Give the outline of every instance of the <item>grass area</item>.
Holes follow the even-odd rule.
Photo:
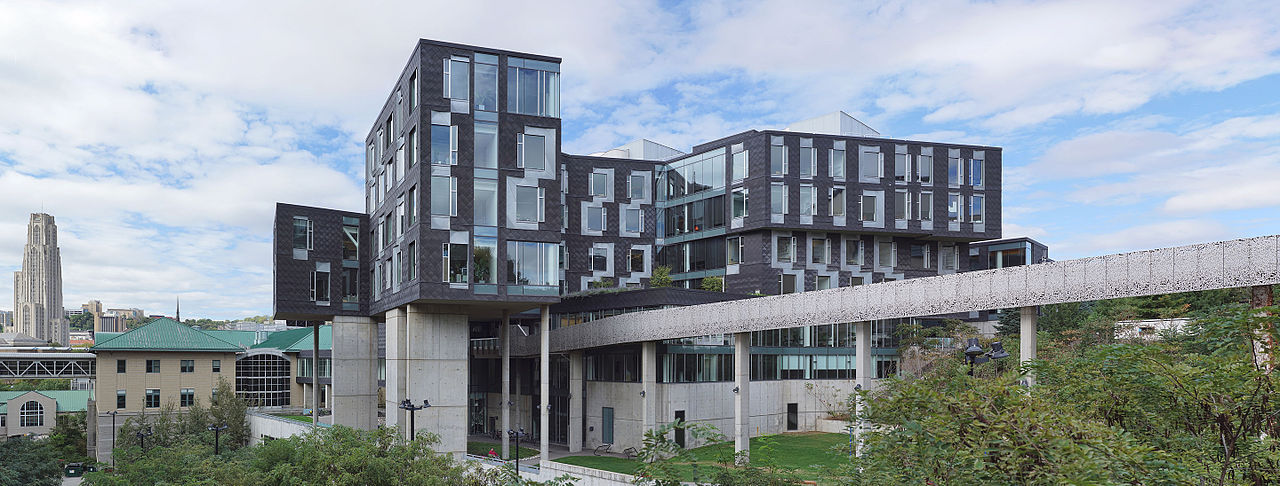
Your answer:
[[[468,441],[467,446],[467,453],[480,456],[487,456],[491,449],[501,454],[501,445],[496,443],[473,441]],[[534,456],[540,454],[537,450],[525,447],[519,447],[519,455],[522,459]],[[510,460],[515,458],[514,449],[511,454],[506,459]]]
[[[312,417],[309,415],[278,415],[281,417],[307,423],[312,423]]]
[[[816,432],[804,432],[756,437],[751,439],[752,455],[756,464],[767,457],[768,461],[780,468],[795,470],[802,478],[817,479],[824,467],[837,465],[844,460],[844,456],[832,451],[832,447],[847,444],[848,435]],[[562,457],[557,462],[628,474],[633,474],[638,464],[638,460],[607,456],[585,455]],[[691,451],[699,458],[699,466],[703,475],[725,463],[732,463],[733,442],[724,442],[695,448]],[[692,465],[682,464],[676,468],[681,471],[685,480],[692,480]]]

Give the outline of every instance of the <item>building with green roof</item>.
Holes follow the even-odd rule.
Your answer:
[[[92,396],[92,390],[59,390],[57,391],[0,391],[0,437],[6,437],[22,435],[47,435],[56,424],[58,415],[62,414],[86,411],[88,403]]]

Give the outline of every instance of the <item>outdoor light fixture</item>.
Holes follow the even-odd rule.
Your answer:
[[[974,365],[997,359],[1007,358],[1011,355],[1004,349],[1002,343],[998,341],[991,343],[991,352],[984,352],[979,343],[979,338],[969,338],[967,342],[968,346],[964,350],[966,362],[969,364],[969,375],[974,377]]]
[[[645,390],[641,390],[640,393],[640,395],[642,398],[646,396],[646,392]]]
[[[516,441],[515,455],[515,467],[518,475],[519,471],[519,457],[520,443],[521,439],[529,438],[522,426],[517,430],[519,431],[508,430],[508,436]]]
[[[153,435],[152,427],[148,426],[145,432],[140,430],[135,433],[140,442],[140,446],[145,453],[145,438]]]
[[[208,430],[215,432],[215,455],[220,455],[219,436],[221,431],[227,429],[228,425],[224,424],[218,425],[214,425],[212,424],[207,427]]]
[[[422,405],[415,405],[407,398],[399,403],[399,408],[409,412],[411,440],[416,438],[415,417],[415,412],[430,407],[428,400],[424,399]]]
[[[740,391],[739,387],[737,386],[735,386],[732,390],[733,393],[738,394]]]

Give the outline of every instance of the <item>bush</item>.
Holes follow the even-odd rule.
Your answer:
[[[704,277],[701,282],[701,289],[703,290],[719,292],[724,292],[724,281],[722,277],[716,276],[709,277]]]
[[[673,282],[670,276],[670,267],[664,265],[662,266],[658,266],[653,269],[651,276],[649,279],[649,288],[664,288],[673,286]]]

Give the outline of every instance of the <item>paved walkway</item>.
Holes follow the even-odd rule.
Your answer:
[[[555,460],[564,457],[594,455],[594,450],[585,448],[581,452],[569,453],[567,446],[555,444],[549,444],[549,460]],[[501,441],[493,438],[487,435],[470,435],[467,441],[489,443],[500,446],[494,449],[500,449]],[[519,446],[531,449],[538,450],[539,446],[538,442],[530,443],[522,440]],[[627,458],[621,451],[613,451],[599,455],[623,458]],[[528,459],[536,459],[540,458],[540,454],[529,457],[521,457],[522,462]],[[510,443],[514,446],[514,442]]]

